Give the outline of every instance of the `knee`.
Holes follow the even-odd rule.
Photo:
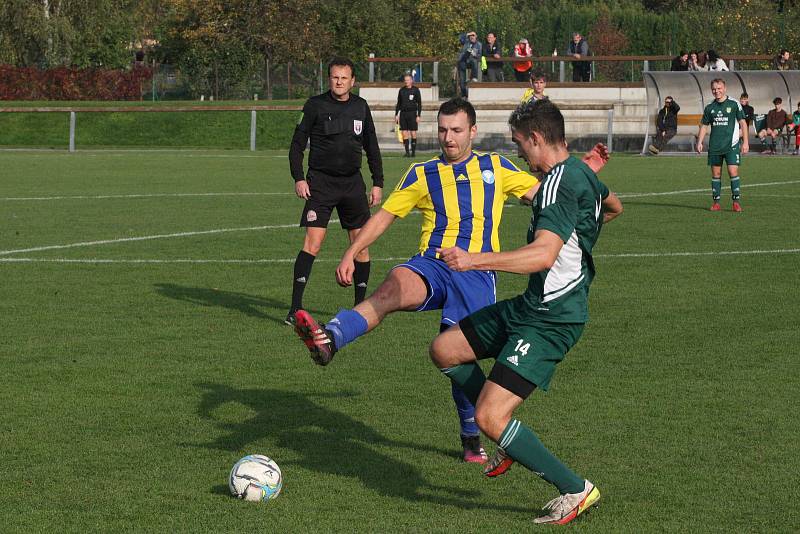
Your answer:
[[[431,343],[429,350],[429,355],[434,365],[441,369],[444,368],[449,367],[446,357],[447,352],[444,347],[445,343],[441,340],[442,336],[438,335]]]

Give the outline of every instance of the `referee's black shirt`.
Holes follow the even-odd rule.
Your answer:
[[[351,177],[360,171],[362,160],[362,148],[366,152],[373,183],[377,187],[383,187],[383,177],[382,162],[374,125],[370,110],[366,100],[351,93],[347,101],[338,101],[328,92],[309,98],[304,105],[302,117],[295,130],[289,153],[291,175],[295,181],[306,180],[303,170],[303,153],[310,136],[309,169],[331,177]]]
[[[399,89],[397,102],[395,110],[395,116],[400,112],[415,112],[417,117],[421,116],[422,107],[421,98],[421,94],[418,88],[413,85],[410,89],[404,86]]]

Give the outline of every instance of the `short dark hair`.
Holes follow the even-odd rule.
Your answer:
[[[467,100],[461,97],[456,97],[441,104],[437,114],[437,120],[439,115],[454,115],[461,111],[465,112],[467,115],[469,120],[470,126],[476,126],[476,113],[472,104]]]
[[[679,57],[681,57],[685,55],[689,55],[688,54],[686,51],[682,50],[681,50],[679,54]]]
[[[740,96],[740,98],[749,98],[749,96],[747,92],[743,92]]]
[[[543,71],[531,71],[530,78],[531,81],[539,79],[544,79],[545,83],[548,79],[547,74]]]
[[[350,58],[338,56],[331,59],[328,64],[328,76],[330,76],[333,66],[339,66],[341,67],[346,66],[350,68],[352,77],[355,77],[355,73],[354,64]]]
[[[509,118],[508,123],[513,130],[521,132],[530,137],[533,132],[539,133],[547,144],[552,146],[564,144],[565,140],[564,118],[558,107],[549,100],[539,100],[534,102],[529,101],[518,106]]]
[[[782,104],[782,98],[778,97],[776,97],[775,99],[774,97],[773,103],[774,105],[781,104]]]

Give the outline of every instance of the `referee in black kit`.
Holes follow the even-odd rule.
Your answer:
[[[382,162],[374,125],[369,106],[364,99],[350,92],[355,83],[354,66],[351,60],[346,58],[333,58],[328,66],[330,91],[307,99],[292,140],[289,154],[290,168],[297,196],[306,200],[299,225],[306,228],[304,244],[295,261],[291,307],[285,322],[293,326],[295,310],[302,309],[302,298],[315,259],[325,238],[329,220],[335,206],[342,228],[347,230],[351,244],[370,216],[370,207],[379,205],[382,198],[383,177]],[[364,249],[355,259],[354,283],[356,304],[364,300],[370,269],[368,249]],[[368,203],[365,184],[360,171],[362,160],[362,148],[366,152],[373,183]],[[303,153],[310,137],[310,147],[307,177],[303,171]]]
[[[402,134],[406,157],[415,157],[417,132],[422,109],[421,96],[419,89],[413,85],[413,78],[410,73],[406,73],[403,78],[404,86],[399,89],[397,102],[395,112],[395,122],[398,124]],[[409,141],[411,150],[409,152]]]

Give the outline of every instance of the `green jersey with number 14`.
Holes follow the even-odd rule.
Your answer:
[[[533,202],[531,223],[528,233],[528,243],[532,242],[537,230],[548,230],[558,235],[564,243],[554,264],[550,269],[531,274],[527,290],[524,295],[536,318],[545,321],[563,323],[585,323],[588,319],[588,301],[589,287],[595,273],[595,269],[591,254],[603,225],[602,202],[609,194],[609,190],[585,163],[571,156],[553,167],[542,180],[542,184]]]

